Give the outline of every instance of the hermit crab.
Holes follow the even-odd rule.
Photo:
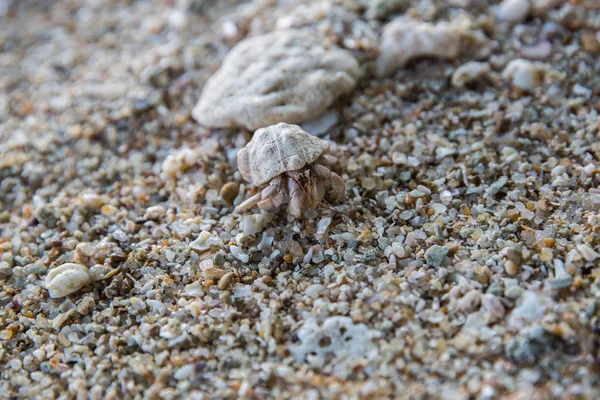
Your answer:
[[[342,178],[326,166],[336,161],[334,157],[324,154],[329,147],[328,142],[312,136],[296,125],[281,123],[256,130],[252,139],[237,155],[238,167],[244,179],[259,188],[266,185],[266,187],[237,206],[234,211],[239,213],[256,205],[262,210],[273,210],[287,203],[288,212],[298,219],[307,210],[313,209],[324,199],[330,203],[338,203],[344,200],[346,187]]]

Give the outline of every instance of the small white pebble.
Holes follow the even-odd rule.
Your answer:
[[[510,80],[513,85],[523,90],[532,90],[541,85],[542,81],[541,73],[534,64],[527,60],[523,59],[514,59],[505,68],[502,73],[503,78]]]
[[[310,121],[305,122],[300,125],[303,129],[309,133],[314,136],[320,136],[326,134],[330,128],[334,126],[338,122],[339,118],[339,113],[335,110],[329,110],[317,118]]]
[[[596,167],[595,165],[590,163],[591,164],[586,165],[583,169],[583,170],[587,175],[591,175],[596,171]]]
[[[271,236],[266,233],[268,232],[263,232],[263,235],[261,241],[258,245],[257,247],[259,251],[270,250],[275,236]]]
[[[457,19],[451,23],[441,22],[434,24],[415,20],[401,16],[396,18],[384,26],[380,46],[380,54],[376,63],[376,74],[381,77],[387,75],[404,66],[413,59],[421,57],[430,57],[446,59],[452,59],[463,53],[483,53],[488,46],[486,40],[475,32],[469,30],[469,23],[465,20]]]
[[[391,244],[392,250],[392,251],[395,256],[401,259],[405,257],[406,256],[406,252],[404,248],[401,243],[395,242]]]
[[[77,291],[92,281],[92,279],[86,267],[82,265],[74,263],[67,263],[53,269],[49,272],[45,279],[45,286],[48,290],[51,298],[57,298],[64,297]]]
[[[310,297],[314,299],[316,299],[323,290],[324,289],[323,285],[319,284],[313,284],[308,287],[305,291],[306,294]]]
[[[529,14],[531,6],[529,0],[504,0],[494,11],[494,15],[500,20],[510,22],[520,22],[524,20]]]
[[[444,205],[439,203],[432,203],[430,206],[436,215],[444,213],[447,209],[448,208]]]
[[[321,235],[325,234],[332,220],[330,217],[324,217],[318,222],[317,226],[317,230],[316,235]]]
[[[101,208],[105,203],[106,199],[99,195],[94,193],[88,193],[83,195],[82,195],[81,199],[83,204],[89,207],[97,209]]]
[[[560,175],[565,173],[566,171],[565,167],[561,165],[557,165],[559,166],[554,167],[551,172],[551,175],[554,176]]]
[[[598,258],[600,257],[600,254],[599,254],[587,244],[582,244],[577,246],[578,250],[587,261],[593,261]]]
[[[16,371],[20,370],[22,366],[21,360],[17,359],[11,359],[9,362],[9,363],[10,368]]]
[[[325,266],[323,270],[323,273],[326,278],[330,278],[335,272],[335,267],[331,264],[329,264]]]
[[[214,266],[213,260],[209,259],[208,260],[204,260],[201,262],[200,262],[199,266],[202,271],[204,271]]]
[[[242,230],[245,235],[250,235],[261,232],[263,228],[263,221],[264,217],[260,214],[253,214],[251,215],[245,215],[242,220]]]
[[[112,233],[113,238],[120,242],[124,242],[127,241],[127,235],[121,230],[117,230]]]
[[[144,217],[146,219],[159,219],[166,215],[166,211],[164,207],[163,207],[159,205],[157,206],[152,206],[147,208]]]
[[[202,231],[196,240],[190,243],[190,248],[197,251],[205,251],[209,249],[214,245],[217,245],[221,240],[216,236],[207,231]]]
[[[179,175],[192,166],[196,162],[198,155],[196,151],[188,148],[184,148],[176,151],[172,154],[168,155],[161,165],[162,177],[163,179],[175,177]]]
[[[188,19],[186,13],[182,10],[176,9],[171,12],[168,18],[168,22],[171,27],[176,29],[180,29],[184,28],[187,24],[188,23]]]

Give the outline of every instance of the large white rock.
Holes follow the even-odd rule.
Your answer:
[[[282,122],[298,123],[314,119],[325,111],[339,96],[352,91],[361,73],[358,63],[351,53],[334,46],[326,46],[317,31],[310,29],[289,29],[248,38],[237,44],[227,55],[218,71],[207,81],[202,94],[192,113],[193,117],[202,124],[209,127],[235,127],[242,126],[252,130]]]

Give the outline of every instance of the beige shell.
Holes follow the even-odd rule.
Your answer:
[[[256,186],[262,185],[279,175],[285,172],[297,170],[317,160],[321,154],[329,148],[328,142],[312,136],[298,126],[283,123],[256,130],[252,139],[243,149],[238,152],[238,167],[244,179]]]
[[[321,114],[341,95],[352,91],[360,74],[360,68],[355,58],[347,51],[334,46],[326,47],[317,31],[310,29],[289,29],[258,36],[251,37],[240,42],[228,53],[218,71],[207,81],[200,98],[192,113],[195,120],[208,127],[235,127],[242,126],[254,130],[280,122],[298,123],[316,118]]]

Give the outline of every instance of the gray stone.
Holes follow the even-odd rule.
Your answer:
[[[449,251],[449,248],[442,246],[434,245],[428,249],[425,254],[425,259],[428,264],[435,267],[439,267],[443,265],[444,260]]]

